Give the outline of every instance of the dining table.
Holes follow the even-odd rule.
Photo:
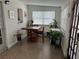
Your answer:
[[[30,26],[28,27],[22,28],[22,30],[26,30],[27,31],[27,35],[28,41],[35,42],[37,42],[39,39],[39,37],[41,34],[42,42],[44,42],[44,27],[42,26]]]

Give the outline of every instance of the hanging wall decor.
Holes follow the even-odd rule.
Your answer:
[[[14,19],[15,18],[14,15],[15,17],[15,12],[11,10],[8,11],[9,17],[10,19]]]
[[[0,44],[2,44],[2,40],[1,31],[0,29]]]
[[[18,19],[18,23],[23,23],[23,10],[19,8],[17,10]]]

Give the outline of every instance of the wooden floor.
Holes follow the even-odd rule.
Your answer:
[[[22,41],[22,45],[18,44],[13,47],[4,53],[3,52],[0,56],[0,59],[64,59],[63,54],[61,50],[62,49],[56,49],[50,45],[48,40],[46,39],[45,38],[45,43],[42,43],[41,41],[37,43],[34,43],[28,42],[25,40]]]

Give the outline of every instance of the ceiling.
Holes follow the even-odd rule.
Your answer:
[[[21,0],[22,2],[26,4],[37,5],[42,5],[55,6],[62,6],[67,3],[67,0]]]

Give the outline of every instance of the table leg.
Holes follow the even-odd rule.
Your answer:
[[[44,33],[43,31],[42,37],[42,41],[44,44]]]

